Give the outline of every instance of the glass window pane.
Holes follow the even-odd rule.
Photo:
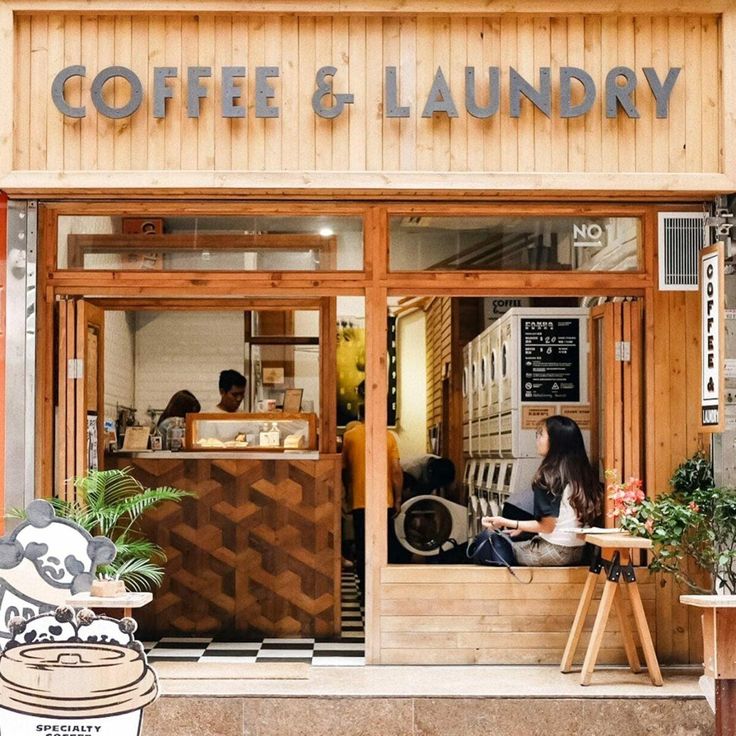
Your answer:
[[[59,269],[158,271],[326,271],[363,270],[363,230],[361,217],[316,216],[312,217],[244,217],[240,216],[174,217],[151,217],[87,216],[76,215],[58,217],[58,265]]]
[[[639,270],[641,227],[639,217],[592,217],[586,216],[564,217],[542,216],[444,217],[419,215],[391,217],[390,230],[390,270],[395,271],[523,270],[616,271]]]

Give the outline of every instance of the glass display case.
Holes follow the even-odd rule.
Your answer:
[[[185,451],[270,451],[279,452],[299,450],[317,450],[316,413],[296,413],[268,412],[264,413],[191,413],[186,416]]]

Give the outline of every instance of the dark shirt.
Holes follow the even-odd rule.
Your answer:
[[[534,517],[538,520],[547,517],[552,517],[557,518],[560,514],[560,507],[562,498],[562,494],[556,495],[552,494],[537,486],[533,489],[534,493]]]

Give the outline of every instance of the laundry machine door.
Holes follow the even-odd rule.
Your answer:
[[[418,496],[408,501],[395,521],[395,526],[398,539],[405,548],[414,553],[425,556],[438,555],[442,547],[451,537],[453,526],[453,518],[451,512],[438,496]]]

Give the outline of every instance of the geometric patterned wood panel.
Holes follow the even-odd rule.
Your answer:
[[[225,635],[236,640],[249,635],[328,637],[340,632],[340,457],[332,454],[315,461],[237,459],[231,460],[187,459],[183,452],[180,459],[107,458],[107,467],[132,467],[135,478],[148,487],[168,485],[196,492],[197,497],[185,499],[181,504],[168,503],[149,513],[142,526],[148,536],[167,551],[165,581],[148,606],[135,612],[142,638],[172,635]]]

